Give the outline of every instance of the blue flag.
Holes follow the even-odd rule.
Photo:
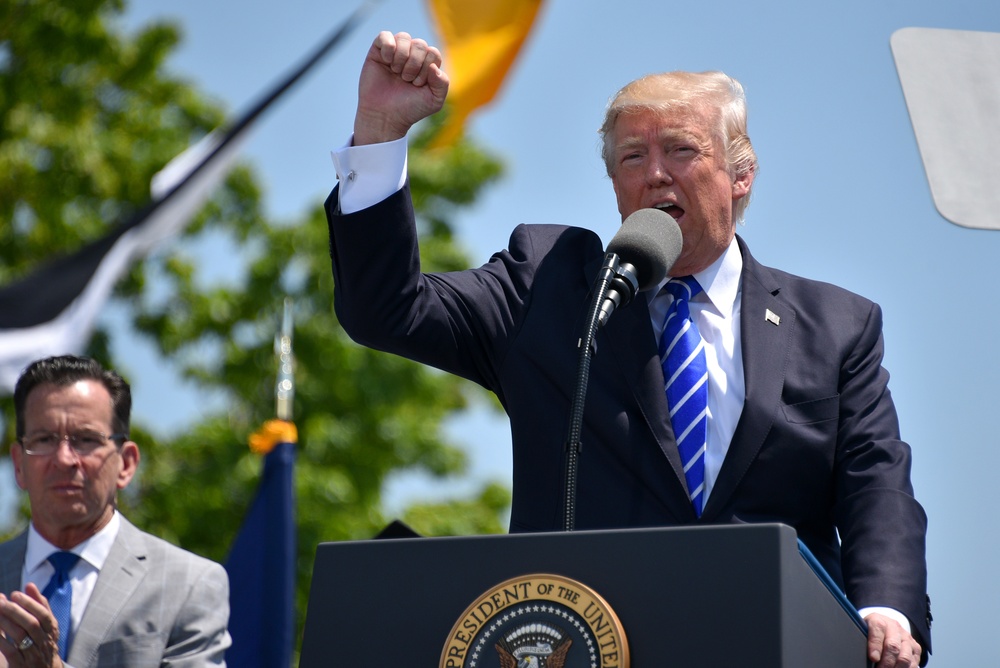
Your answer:
[[[225,566],[230,578],[230,611],[229,630],[234,642],[226,654],[227,665],[243,668],[286,668],[290,665],[293,646],[295,599],[296,536],[293,491],[293,474],[295,455],[295,442],[279,442],[265,457],[262,475],[254,501],[234,542]]]

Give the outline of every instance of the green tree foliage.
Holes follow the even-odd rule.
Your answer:
[[[295,478],[299,543],[298,610],[302,621],[316,543],[372,537],[386,522],[381,509],[381,490],[388,475],[416,467],[438,475],[459,474],[465,465],[463,451],[443,435],[442,420],[464,407],[473,386],[450,376],[350,342],[334,316],[326,221],[318,202],[300,220],[278,223],[263,216],[259,188],[250,168],[238,168],[180,240],[136,267],[115,298],[125,307],[135,331],[99,331],[87,352],[129,375],[113,358],[114,337],[141,335],[153,341],[164,359],[221,407],[217,414],[172,434],[155,434],[136,423],[132,432],[143,453],[139,476],[121,500],[124,512],[141,527],[203,555],[223,561],[257,485],[262,461],[245,446],[248,435],[273,415],[275,360],[273,344],[285,296],[294,299],[298,452]],[[150,177],[171,158],[225,119],[218,105],[164,69],[164,61],[179,39],[176,27],[154,24],[131,36],[116,29],[122,0],[0,0],[0,280],[11,281],[56,252],[68,251],[101,235],[147,201]],[[425,148],[442,119],[434,119],[411,144],[411,182],[420,219],[424,269],[443,270],[465,267],[468,260],[453,239],[449,219],[502,172],[498,161],[466,140],[444,151]],[[424,534],[448,534],[503,531],[499,520],[509,504],[509,491],[490,485],[472,499],[412,508],[404,518]],[[221,257],[232,267],[231,275],[211,283],[205,276],[205,264]],[[4,406],[9,442],[13,421],[8,398]]]
[[[165,25],[153,25],[131,39],[114,32],[114,18],[124,7],[119,0],[82,0],[67,3],[47,0],[0,0],[0,222],[0,281],[19,275],[48,255],[74,249],[106,230],[110,222],[122,219],[148,200],[150,177],[171,157],[223,121],[221,109],[180,79],[163,74],[163,62],[178,41],[178,29]]]
[[[148,201],[150,179],[169,159],[225,120],[222,111],[180,79],[164,74],[163,63],[179,39],[177,28],[156,24],[129,38],[113,28],[124,4],[116,0],[84,0],[72,3],[43,0],[0,0],[0,281],[6,283],[24,275],[47,258],[74,250],[99,236]],[[110,362],[107,334],[98,330],[88,351],[106,363]],[[142,291],[144,274],[138,266],[120,286],[121,294],[136,294]],[[5,418],[4,450],[13,435],[13,421]],[[2,399],[5,417],[12,416],[9,399]]]

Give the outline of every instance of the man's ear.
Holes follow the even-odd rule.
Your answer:
[[[15,479],[18,486],[22,490],[26,489],[26,483],[24,479],[23,464],[24,453],[20,441],[16,441],[10,445],[10,456],[14,467]]]
[[[748,195],[754,181],[755,173],[752,169],[743,174],[736,176],[733,182],[733,201],[740,200]]]
[[[122,465],[118,475],[118,480],[117,485],[118,489],[123,489],[128,485],[135,474],[140,460],[140,452],[137,444],[132,441],[127,441],[120,447],[119,454],[122,460]]]

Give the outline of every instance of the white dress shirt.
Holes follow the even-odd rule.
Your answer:
[[[689,302],[690,313],[705,343],[706,362],[708,374],[708,417],[705,462],[705,503],[707,504],[741,415],[745,396],[745,389],[740,331],[740,321],[742,256],[734,236],[727,249],[711,266],[693,276],[704,289]],[[674,298],[662,289],[668,279],[664,279],[656,291],[650,291],[649,305],[655,339],[659,341],[662,335],[666,313]]]
[[[70,572],[70,579],[72,590],[71,615],[71,628],[75,630],[79,625],[82,616],[96,585],[99,573],[107,558],[118,533],[120,525],[120,517],[116,510],[109,522],[96,534],[68,551],[81,556]],[[29,527],[24,563],[22,570],[22,589],[29,582],[34,583],[41,591],[48,584],[55,570],[48,561],[48,555],[61,550],[42,537],[31,523]]]

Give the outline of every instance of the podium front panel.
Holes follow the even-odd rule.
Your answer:
[[[779,524],[590,531],[445,538],[418,538],[329,543],[318,545],[300,662],[302,668],[334,665],[436,667],[454,625],[477,597],[505,580],[541,573],[559,574],[595,590],[618,616],[627,638],[633,667],[697,666],[702,667],[748,665],[776,668],[802,666],[841,668],[865,665],[865,636],[799,555],[794,530]]]

